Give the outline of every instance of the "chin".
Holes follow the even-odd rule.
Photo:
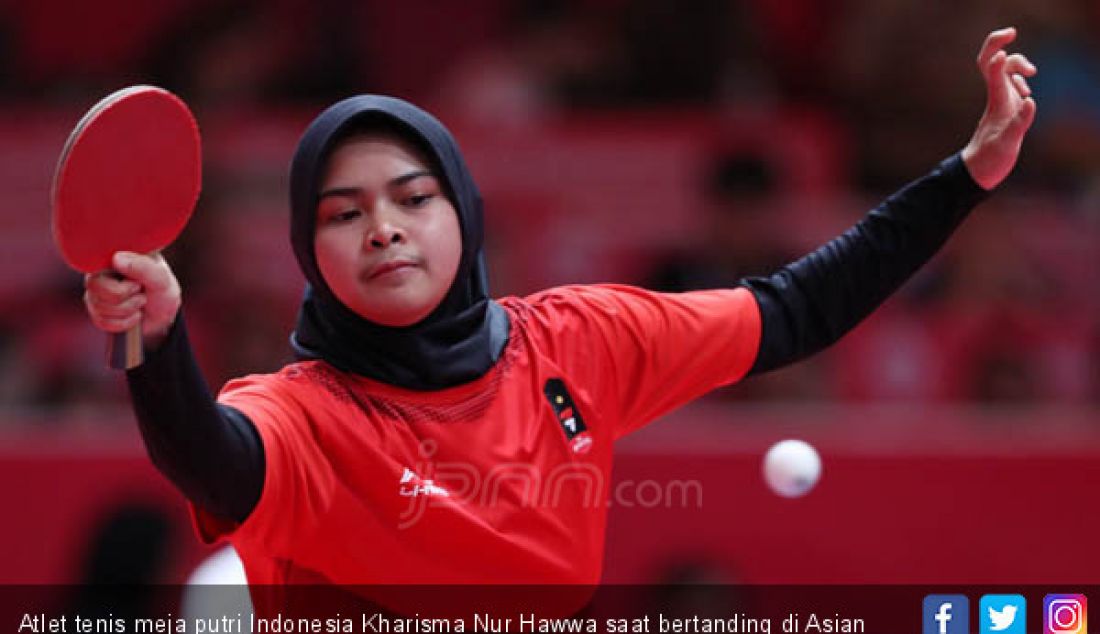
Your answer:
[[[408,306],[389,304],[384,311],[365,309],[356,310],[357,314],[371,322],[383,326],[396,328],[412,326],[426,318],[431,312],[432,308],[420,304],[413,306]]]

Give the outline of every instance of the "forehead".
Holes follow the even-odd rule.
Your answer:
[[[324,179],[328,180],[336,176],[344,176],[349,171],[357,171],[364,168],[383,169],[413,168],[436,172],[432,168],[432,163],[424,151],[411,141],[395,133],[379,131],[353,133],[337,143],[327,159],[324,171]]]

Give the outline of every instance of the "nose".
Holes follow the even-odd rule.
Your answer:
[[[368,249],[384,249],[392,245],[403,243],[407,238],[404,228],[397,223],[394,217],[394,212],[388,209],[386,204],[380,203],[373,211],[371,215],[373,220],[366,232],[364,243]]]

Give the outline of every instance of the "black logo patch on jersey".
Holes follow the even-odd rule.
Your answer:
[[[572,441],[576,436],[588,430],[580,413],[561,379],[551,378],[544,384],[544,392],[568,440]]]

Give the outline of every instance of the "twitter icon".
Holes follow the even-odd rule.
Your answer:
[[[1026,600],[1022,595],[1014,594],[988,594],[981,597],[979,605],[980,634],[994,633],[1001,634],[1026,634]]]

